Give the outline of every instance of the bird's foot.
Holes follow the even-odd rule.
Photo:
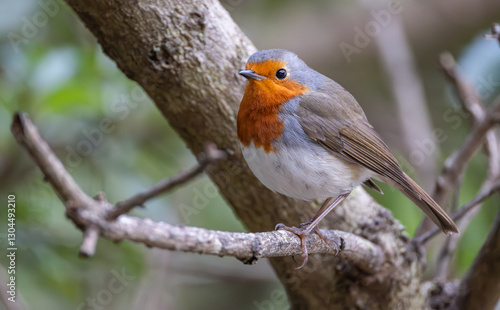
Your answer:
[[[301,246],[302,252],[301,256],[303,260],[302,264],[295,269],[300,269],[304,267],[308,260],[308,252],[306,244],[305,239],[310,233],[309,225],[311,221],[300,224],[299,227],[293,227],[287,226],[281,223],[276,225],[275,230],[282,229],[293,233],[299,237],[301,241]],[[327,246],[329,246],[329,242],[330,240],[334,242],[336,246],[336,251],[335,256],[340,252],[340,247],[338,242],[334,239],[330,239],[323,234],[317,227],[312,230],[314,230],[319,237],[324,241]]]
[[[336,239],[329,238],[322,233],[317,226],[316,228],[315,226],[314,230],[319,237],[324,241],[326,245],[330,247],[330,245],[329,241],[331,240],[336,246],[335,252],[335,256],[336,256],[340,253],[341,249],[340,245],[339,244]]]
[[[285,225],[281,223],[280,223],[275,226],[275,230],[279,230],[282,229],[290,232],[293,233],[299,237],[301,241],[301,246],[302,252],[301,256],[303,260],[302,264],[298,267],[296,267],[296,269],[300,269],[304,267],[306,264],[308,260],[308,253],[305,241],[305,238],[309,235],[310,231],[306,228],[308,223],[304,223],[302,224],[298,227],[290,227]]]

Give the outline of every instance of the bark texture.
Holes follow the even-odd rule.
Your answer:
[[[500,273],[500,211],[496,217],[491,231],[485,243],[470,269],[461,282],[459,289],[460,293],[456,301],[455,307],[458,309],[476,309],[479,307],[483,309],[494,309],[499,302],[500,298],[500,282],[497,277]]]
[[[269,191],[255,178],[243,160],[236,134],[236,115],[245,80],[237,74],[247,59],[256,49],[217,1],[171,0],[164,1],[152,0],[124,1],[108,0],[66,0],[97,39],[105,52],[129,78],[138,82],[154,101],[158,108],[194,154],[201,152],[205,143],[211,141],[229,154],[228,159],[220,162],[208,171],[208,175],[248,229],[253,232],[271,230],[279,221],[289,225],[296,225],[311,218],[318,204],[294,200]],[[382,248],[385,261],[377,273],[369,274],[349,264],[341,264],[335,257],[314,255],[304,269],[296,270],[296,263],[289,257],[271,259],[273,267],[287,290],[293,309],[421,309],[425,299],[420,290],[423,261],[421,253],[402,232],[403,227],[392,218],[389,212],[375,203],[362,189],[356,191],[323,222],[321,226],[355,233],[377,244]]]

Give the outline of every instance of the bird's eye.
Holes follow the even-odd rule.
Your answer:
[[[278,79],[282,80],[282,79],[286,78],[287,74],[287,71],[285,69],[281,68],[282,69],[277,70],[275,75]]]

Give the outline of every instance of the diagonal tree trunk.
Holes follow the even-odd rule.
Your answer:
[[[201,152],[205,143],[210,141],[229,153],[228,159],[217,164],[207,173],[237,215],[250,231],[272,230],[277,223],[282,222],[288,225],[295,225],[311,218],[317,205],[288,198],[267,190],[253,175],[243,160],[235,131],[235,117],[242,94],[244,80],[237,72],[256,49],[216,0],[149,0],[127,1],[105,0],[66,0],[90,31],[95,35],[105,52],[129,78],[140,84],[153,100],[160,111],[194,154]],[[296,263],[288,257],[271,259],[271,263],[286,289],[293,309],[420,309],[424,307],[425,296],[421,293],[421,279],[424,256],[402,232],[402,226],[394,220],[388,211],[376,204],[362,189],[356,191],[334,212],[322,222],[322,226],[356,233],[377,244],[382,248],[386,262],[374,272],[367,273],[343,262],[332,256],[312,256],[305,268],[296,271]]]

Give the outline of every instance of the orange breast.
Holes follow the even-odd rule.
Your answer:
[[[284,65],[277,61],[269,61],[262,63],[248,64],[247,69],[255,71],[260,74],[265,68],[269,75],[263,75],[269,77],[260,81],[250,80],[246,84],[243,98],[241,102],[237,117],[237,130],[238,138],[244,146],[248,146],[253,141],[255,147],[258,148],[262,147],[266,153],[277,151],[272,144],[272,141],[281,137],[283,129],[283,124],[278,118],[279,107],[291,99],[304,93],[308,92],[308,87],[288,79],[280,80],[273,78],[276,70]]]

